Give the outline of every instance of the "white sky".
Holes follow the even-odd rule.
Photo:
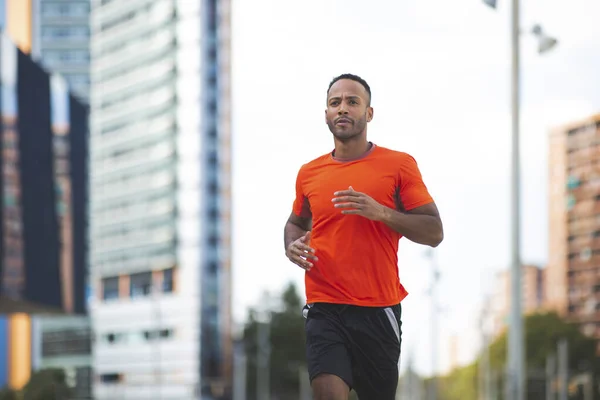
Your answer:
[[[491,293],[493,272],[505,267],[509,260],[509,144],[509,0],[499,0],[500,8],[496,13],[478,0],[369,0],[322,0],[294,1],[268,0],[233,0],[234,176],[234,316],[239,323],[245,319],[247,306],[255,305],[264,290],[279,292],[288,281],[295,281],[304,295],[303,272],[286,260],[283,248],[283,226],[291,210],[296,173],[301,164],[332,150],[333,142],[323,118],[326,87],[333,76],[350,71],[367,79],[373,91],[374,120],[369,126],[369,139],[380,145],[411,153],[417,159],[427,184],[438,205],[445,227],[445,240],[436,251],[442,275],[439,287],[443,310],[439,323],[440,369],[448,366],[450,335],[459,336],[459,361],[470,362],[478,348],[477,316],[483,294]],[[549,54],[537,56],[535,40],[529,35],[522,39],[523,249],[524,262],[544,264],[547,259],[547,132],[550,127],[600,111],[600,23],[600,3],[596,0],[531,0],[523,2],[522,23],[527,31],[536,21],[559,40],[559,46]],[[403,361],[412,353],[418,371],[431,373],[430,302],[426,292],[432,271],[423,256],[425,248],[402,239],[400,247],[400,275],[410,294],[403,304]]]

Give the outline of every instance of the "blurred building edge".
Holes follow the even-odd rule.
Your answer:
[[[89,91],[90,59],[89,55],[90,33],[89,25],[90,7],[90,0],[0,0],[0,25],[7,34],[20,49],[53,73],[59,73],[64,77],[71,92],[82,101],[88,103]]]
[[[55,137],[56,155],[68,156],[68,143],[63,143],[67,137],[64,133],[87,130],[87,111],[74,110],[82,105],[74,103],[69,107],[70,98],[69,93],[75,95],[82,102],[89,103],[89,21],[90,5],[88,0],[0,0],[0,25],[13,42],[25,53],[51,73],[60,73],[62,78],[54,77],[51,81],[52,103],[52,127]],[[61,367],[65,369],[67,377],[75,387],[75,399],[88,399],[92,391],[89,386],[91,371],[91,341],[89,317],[85,316],[57,317],[33,317],[31,323],[32,335],[32,368]],[[87,244],[87,236],[78,236],[73,244],[70,238],[68,218],[72,218],[69,197],[86,194],[82,191],[70,193],[71,183],[62,176],[61,168],[69,164],[64,160],[57,160],[55,172],[59,201],[59,213],[68,223],[62,224],[61,241],[62,262],[68,268],[70,250],[85,251]],[[75,127],[69,123],[69,114],[86,116],[85,120],[78,120],[85,126]],[[81,208],[87,200],[75,200],[75,208]],[[72,172],[86,175],[87,171],[82,169]],[[87,149],[87,136],[81,134],[80,138],[85,139]],[[84,155],[87,159],[87,154],[79,152],[73,156]],[[80,217],[80,223],[86,222]],[[82,253],[75,257],[84,257]]]
[[[485,331],[493,338],[498,336],[507,329],[510,308],[511,290],[511,284],[510,271],[507,269],[497,273],[492,294],[491,301],[483,305],[488,309],[483,310],[488,319],[485,323]],[[534,265],[522,265],[522,297],[523,311],[525,315],[542,311],[545,307],[545,269]]]
[[[28,381],[32,369],[41,364],[36,354],[40,353],[39,331],[30,315],[84,315],[86,310],[87,214],[88,108],[68,93],[60,77],[52,77],[15,46],[3,32],[0,37],[0,110],[2,121],[0,132],[0,187],[2,191],[0,211],[0,337],[0,386],[21,387]]]
[[[154,1],[93,0],[91,4],[91,152],[92,184],[90,200],[90,272],[95,294],[89,306],[95,340],[93,349],[94,395],[95,400],[231,399],[233,357],[231,315],[231,120],[230,38],[231,0],[178,0]]]
[[[588,336],[600,339],[600,113],[555,129],[550,133],[549,166],[549,262],[547,270],[547,303],[549,308],[556,311],[563,317],[581,327],[582,332]]]

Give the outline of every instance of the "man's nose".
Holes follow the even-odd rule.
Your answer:
[[[338,114],[342,115],[343,114],[348,114],[348,112],[346,104],[342,102],[340,105],[338,110]]]

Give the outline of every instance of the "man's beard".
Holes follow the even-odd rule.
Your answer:
[[[351,127],[347,128],[344,130],[338,129],[333,120],[328,120],[327,123],[329,129],[336,139],[343,141],[348,141],[360,135],[365,129],[367,123],[366,120],[366,116],[357,120],[355,120]]]

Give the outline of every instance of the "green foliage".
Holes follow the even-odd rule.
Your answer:
[[[477,365],[475,363],[465,367],[456,369],[450,373],[450,375],[442,378],[438,384],[440,398],[444,400],[477,400],[477,382],[478,376]]]
[[[65,372],[61,369],[45,369],[33,373],[29,381],[22,390],[23,398],[29,400],[35,400],[62,399],[66,400],[70,398],[71,393],[66,381]]]
[[[67,400],[71,398],[71,391],[66,383],[65,374],[62,369],[44,369],[33,373],[29,381],[22,390],[16,391],[6,388],[0,390],[0,400]]]
[[[566,323],[555,313],[545,313],[528,316],[525,320],[525,345],[527,366],[528,370],[541,370],[545,368],[547,356],[556,353],[558,343],[562,338],[567,339],[569,346],[569,367],[572,372],[593,370],[600,371],[600,361],[595,355],[595,341],[582,334],[576,325]],[[505,368],[507,348],[507,334],[505,333],[491,344],[490,355],[492,368],[498,370]]]
[[[270,312],[271,318],[270,341],[271,345],[270,370],[270,378],[272,397],[294,400],[298,398],[300,369],[305,368],[305,342],[304,319],[302,315],[302,302],[294,285],[289,284],[281,297],[282,309]],[[250,310],[244,333],[244,342],[248,364],[247,379],[248,400],[256,400],[257,336],[258,324],[255,310]]]
[[[583,335],[577,326],[564,321],[555,313],[533,314],[525,318],[525,338],[526,366],[529,374],[527,400],[545,399],[543,379],[547,356],[556,354],[558,342],[562,339],[567,339],[569,346],[569,369],[572,376],[580,372],[593,372],[597,377],[600,372],[600,359],[596,355],[596,345],[594,340]],[[479,359],[470,365],[455,370],[441,380],[440,398],[444,400],[476,400],[479,376]],[[492,371],[495,371],[494,385],[500,394],[504,385],[503,376],[506,366],[507,342],[507,334],[503,333],[490,345],[490,363]]]
[[[3,388],[5,389],[0,390],[0,400],[18,400],[18,397],[17,392],[12,390],[8,388]]]

